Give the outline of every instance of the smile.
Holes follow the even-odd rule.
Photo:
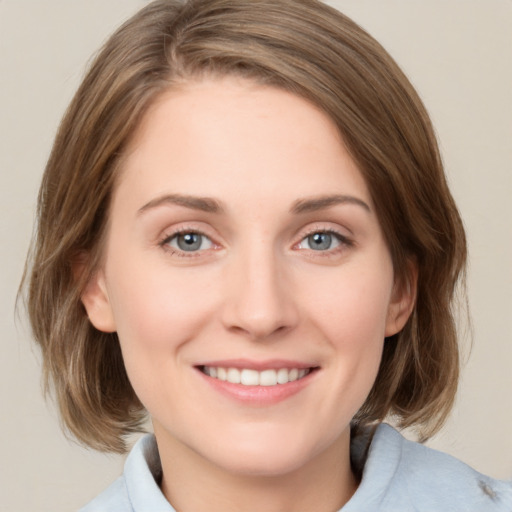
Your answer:
[[[291,368],[269,369],[259,371],[252,369],[247,369],[229,368],[209,366],[203,366],[199,369],[206,375],[217,380],[224,381],[234,384],[240,384],[246,386],[274,386],[286,384],[299,380],[310,374],[313,368]]]

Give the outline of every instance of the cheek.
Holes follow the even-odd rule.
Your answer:
[[[317,319],[318,323],[327,334],[332,343],[356,350],[362,350],[366,347],[384,340],[392,286],[392,271],[374,271],[370,271],[356,267],[340,270],[338,275],[330,276],[324,287],[316,286],[308,299],[311,318]]]
[[[209,280],[193,275],[189,272],[171,271],[163,265],[155,265],[148,262],[143,266],[125,259],[117,265],[110,275],[113,285],[109,289],[109,295],[113,309],[119,336],[124,344],[151,346],[157,349],[159,345],[171,346],[175,341],[189,338],[195,331],[204,316],[201,312],[209,308]],[[130,280],[122,276],[130,275]],[[201,281],[206,284],[201,287]]]
[[[182,271],[170,272],[166,265],[159,265],[146,261],[142,264],[134,258],[127,257],[116,262],[112,261],[109,277],[109,296],[113,311],[126,369],[131,382],[138,396],[147,408],[151,408],[152,397],[158,396],[164,391],[161,389],[162,377],[171,382],[180,377],[176,372],[176,361],[182,353],[181,347],[198,335],[213,310],[210,286],[200,284],[209,281]]]
[[[389,267],[377,266],[375,271],[370,272],[359,266],[339,272],[335,279],[330,279],[328,293],[317,287],[309,298],[309,317],[314,323],[314,328],[322,332],[324,338],[330,345],[331,355],[330,359],[334,368],[332,385],[335,392],[331,397],[338,403],[344,403],[343,409],[347,416],[353,416],[362,405],[374,383],[380,364],[385,337],[386,323],[392,286],[392,269],[389,263]]]

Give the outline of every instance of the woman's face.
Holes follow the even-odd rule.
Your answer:
[[[161,96],[146,115],[127,154],[113,198],[104,264],[82,297],[92,323],[101,330],[118,332],[127,371],[136,393],[152,417],[160,448],[180,451],[230,471],[274,475],[297,469],[337,446],[348,446],[350,421],[365,400],[377,374],[385,337],[401,329],[408,314],[407,300],[395,285],[391,259],[366,184],[330,119],[307,101],[284,91],[234,79],[195,82]]]

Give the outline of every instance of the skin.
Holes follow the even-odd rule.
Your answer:
[[[261,86],[240,79],[228,78],[193,82],[163,94],[147,113],[125,157],[121,175],[114,192],[103,265],[85,291],[83,301],[92,323],[100,330],[118,332],[127,371],[135,391],[151,415],[163,466],[162,491],[179,511],[333,511],[345,504],[357,487],[349,462],[350,422],[372,388],[379,366],[385,337],[397,333],[406,322],[413,304],[413,290],[395,284],[392,262],[366,185],[331,120],[310,103],[285,91]],[[297,362],[316,369],[299,392],[271,404],[248,403],[220,393],[196,367],[202,363],[244,358],[261,364],[276,359]],[[182,251],[183,233],[204,233],[199,250]],[[331,244],[316,250],[312,234],[331,235]],[[342,196],[344,200],[317,201],[324,196]],[[212,198],[202,204],[182,198]]]

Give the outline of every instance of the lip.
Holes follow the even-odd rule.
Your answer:
[[[296,368],[300,369],[317,368],[319,365],[312,362],[307,363],[282,359],[276,359],[261,361],[242,359],[230,359],[228,360],[214,360],[201,362],[195,365],[197,367],[203,366],[218,367],[242,369],[250,369],[258,371],[263,371],[269,369],[277,370],[283,368],[289,369]]]
[[[197,373],[210,388],[225,397],[245,405],[264,407],[277,404],[299,393],[312,383],[320,369],[318,365],[286,360],[276,360],[258,361],[239,359],[234,360],[217,360],[202,363],[194,367]],[[201,371],[201,366],[248,369],[259,371],[284,368],[314,369],[302,378],[288,383],[271,386],[251,386],[236,384],[210,377]]]

